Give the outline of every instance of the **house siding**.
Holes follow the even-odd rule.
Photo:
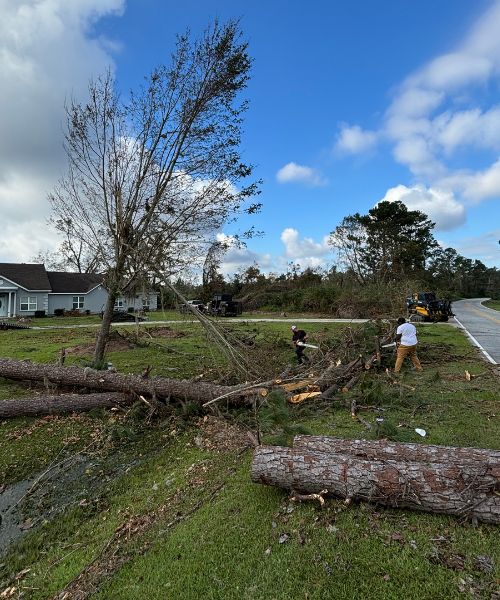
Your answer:
[[[44,265],[34,264],[22,264],[0,263],[0,318],[11,317],[33,317],[36,311],[43,311],[48,315],[53,315],[55,310],[60,309],[67,311],[73,310],[73,298],[77,296],[83,298],[83,306],[77,307],[80,312],[100,313],[104,309],[108,295],[106,290],[101,283],[102,277],[97,275],[56,272],[46,272]],[[147,305],[150,310],[156,310],[158,302],[158,292],[153,292],[121,297],[120,310],[141,310]],[[86,290],[90,287],[94,288],[87,292],[82,291],[66,292],[72,289]],[[21,311],[21,304],[31,306]],[[25,298],[30,298],[30,302],[22,303]],[[40,291],[28,290],[30,286]]]
[[[56,294],[49,294],[49,314],[54,314],[55,309],[63,309],[67,311],[73,310],[73,297],[78,296],[84,298],[84,305],[79,311],[83,313],[88,310],[92,313],[99,313],[103,310],[107,296],[107,291],[101,286],[98,287],[85,294],[86,293]]]
[[[118,310],[126,311],[130,308],[138,311],[143,309],[143,307],[147,304],[150,310],[156,310],[158,301],[158,293],[151,293],[147,294],[129,297],[125,296],[120,296],[119,299],[121,301],[122,305]]]
[[[48,312],[48,292],[39,292],[27,291],[19,288],[16,292],[16,314],[21,317],[26,316],[34,316],[35,311],[45,311],[46,315]],[[36,308],[28,310],[21,310],[21,306],[24,298],[36,298]]]

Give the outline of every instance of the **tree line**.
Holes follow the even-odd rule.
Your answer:
[[[434,223],[422,212],[408,209],[402,202],[383,201],[363,215],[358,213],[345,217],[328,237],[335,263],[328,269],[301,268],[292,262],[285,273],[263,273],[257,263],[228,278],[223,277],[220,269],[224,253],[220,249],[215,260],[212,254],[202,285],[192,285],[178,278],[177,284],[187,296],[208,300],[215,291],[231,293],[243,300],[247,309],[287,311],[314,311],[348,318],[394,314],[403,311],[406,297],[417,291],[435,291],[440,297],[452,300],[465,297],[485,297],[500,298],[500,269],[485,266],[480,260],[466,258],[452,248],[441,248],[434,236]],[[167,308],[175,305],[174,296],[166,294],[163,301]]]

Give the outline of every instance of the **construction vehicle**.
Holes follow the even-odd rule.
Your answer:
[[[439,321],[446,322],[450,317],[454,316],[450,300],[441,299],[437,298],[435,292],[416,292],[410,297],[406,299],[408,315],[410,321],[438,322]]]
[[[213,297],[212,301],[207,304],[207,313],[213,316],[232,317],[238,316],[242,314],[242,303],[233,299],[231,294],[216,293]]]

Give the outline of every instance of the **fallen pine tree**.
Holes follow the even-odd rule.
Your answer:
[[[305,436],[301,436],[300,447],[261,446],[256,449],[251,468],[252,481],[284,488],[302,494],[328,494],[349,501],[367,501],[391,507],[400,507],[434,513],[450,514],[488,523],[500,523],[500,464],[497,451],[474,449],[479,453],[484,452],[488,460],[477,460],[472,451],[471,459],[467,460],[467,448],[456,449],[455,456],[465,456],[463,460],[455,462],[443,459],[453,453],[450,448],[444,448],[442,455],[443,462],[430,462],[432,451],[423,461],[400,458],[395,447],[391,458],[362,458],[349,452],[335,451],[322,452],[305,448]],[[435,450],[435,457],[439,461],[439,452]],[[356,451],[363,444],[360,440]]]
[[[112,408],[118,406],[125,406],[130,405],[133,401],[133,397],[122,393],[111,392],[111,393],[76,394],[46,395],[39,395],[26,398],[19,398],[0,401],[0,419],[11,418],[17,417],[21,415],[26,417],[69,413],[74,412],[86,412],[98,408]]]
[[[48,390],[50,386],[72,391],[78,389],[87,392],[111,392],[146,398],[156,401],[193,402],[207,407],[221,400],[236,404],[245,402],[258,395],[265,397],[272,388],[279,388],[284,391],[290,401],[297,402],[313,397],[330,398],[338,391],[347,391],[359,380],[363,372],[375,364],[378,351],[371,350],[366,361],[360,354],[343,362],[336,351],[329,352],[323,357],[323,361],[314,367],[316,374],[310,374],[305,378],[300,372],[294,375],[239,385],[227,386],[200,380],[181,380],[159,377],[150,377],[147,369],[144,375],[121,374],[115,372],[70,366],[66,367],[5,359],[0,359],[0,377],[21,381],[42,382]],[[61,412],[90,410],[95,397],[95,408],[101,407],[97,396],[87,395],[82,405],[76,396],[67,396],[67,406],[62,403],[52,403],[51,410],[54,415],[61,406]],[[31,410],[28,401],[4,407],[4,412],[9,411],[9,416],[28,416],[36,413],[24,412]],[[43,400],[35,397],[29,400],[38,406],[32,410],[43,411]],[[381,345],[376,337],[375,349]],[[351,331],[349,338],[353,337]]]
[[[178,380],[160,377],[144,377],[130,374],[126,375],[114,372],[97,370],[72,366],[65,367],[6,359],[0,359],[0,376],[10,379],[24,381],[40,381],[66,387],[81,387],[93,390],[110,391],[165,398],[178,398],[188,401],[203,402],[231,391],[237,391],[237,387],[222,386],[212,383],[198,382],[194,385],[192,381],[184,380]]]

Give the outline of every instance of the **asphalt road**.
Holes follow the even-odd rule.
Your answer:
[[[466,330],[473,339],[484,349],[486,358],[492,362],[498,364],[500,363],[500,311],[489,309],[481,304],[487,298],[478,298],[476,299],[470,299],[453,302],[453,312],[455,313],[456,319]]]

